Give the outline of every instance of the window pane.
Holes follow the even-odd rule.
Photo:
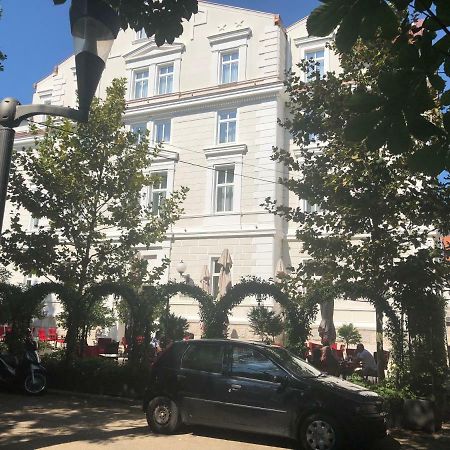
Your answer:
[[[239,376],[254,379],[268,381],[274,381],[274,376],[283,376],[286,374],[268,358],[258,351],[251,348],[241,347],[233,347],[232,356],[232,366],[231,371],[233,376]]]
[[[225,192],[223,191],[227,188],[223,187],[218,187],[217,190],[217,211],[220,212],[224,211],[224,196]]]
[[[233,186],[228,186],[224,189],[226,189],[225,209],[225,211],[232,211],[233,207]]]
[[[191,344],[191,345],[183,356],[181,367],[185,369],[204,371],[214,373],[222,373],[223,347],[224,346],[211,344]]]
[[[228,135],[227,142],[235,142],[236,138],[236,122],[234,121],[228,123]]]
[[[170,141],[171,133],[171,124],[170,120],[166,121],[155,122],[155,141],[158,142],[168,142]]]
[[[226,175],[226,169],[219,169],[217,172],[217,178],[218,184],[223,184],[225,183]]]
[[[227,141],[227,123],[222,123],[220,124],[219,139],[219,143],[226,143]]]
[[[235,62],[231,64],[231,69],[230,82],[237,82],[238,80],[238,64],[239,63]]]

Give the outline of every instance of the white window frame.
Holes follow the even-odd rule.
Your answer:
[[[133,100],[137,100],[147,98],[150,96],[150,71],[148,67],[144,67],[133,71],[132,92],[132,98]],[[137,97],[137,82],[141,82],[146,80],[147,82],[147,91],[145,96],[141,96]],[[140,74],[144,74],[146,71],[147,75],[147,76],[141,79],[137,80],[137,76]]]
[[[239,49],[231,49],[233,50],[228,50],[220,52],[219,61],[220,61],[219,76],[219,84],[230,84],[238,82],[239,80],[240,63],[239,56]],[[224,81],[223,72],[224,66],[229,66],[230,74],[230,81]],[[231,72],[232,74],[231,67],[237,63],[237,80],[231,80]],[[230,61],[224,61],[223,58],[226,56],[238,55],[236,59],[230,59]]]
[[[219,272],[215,272],[216,264],[220,258],[220,256],[212,256],[210,259],[210,270],[211,278],[210,276],[211,295],[215,298],[216,298],[219,292],[218,291],[218,285],[217,288],[217,292],[214,292],[214,280],[217,279],[217,286],[219,281],[220,270],[219,268]]]
[[[148,92],[148,98],[157,95],[157,69],[159,65],[173,65],[173,85],[172,93],[176,93],[180,91],[180,81],[181,61],[182,55],[185,49],[185,45],[181,43],[176,43],[161,47],[157,47],[153,39],[149,37],[143,45],[137,47],[123,56],[128,80],[128,89],[127,100],[140,100],[135,98],[134,91],[134,73],[139,71],[148,69],[149,73]]]
[[[301,208],[304,213],[308,213],[319,212],[321,211],[321,208],[316,204],[311,205],[307,200],[303,199],[301,201]]]
[[[166,180],[166,188],[155,188],[154,185],[148,186],[146,188],[146,193],[147,197],[145,200],[145,207],[149,208],[150,206],[152,209],[152,213],[155,217],[159,215],[159,207],[161,204],[159,201],[158,207],[158,211],[153,212],[153,197],[155,193],[159,194],[164,192],[164,200],[168,199],[169,193],[169,175],[168,170],[162,170],[158,171],[151,171],[151,175],[156,176],[164,173]]]
[[[208,36],[209,41],[213,55],[213,63],[211,67],[211,83],[219,85],[221,84],[221,54],[227,52],[238,51],[239,55],[238,79],[237,82],[245,81],[247,78],[247,65],[248,43],[252,35],[252,32],[250,28],[244,28],[234,31],[229,31],[218,34]]]
[[[325,65],[326,56],[325,53],[325,47],[317,47],[319,48],[312,49],[308,49],[304,50],[304,59],[311,59],[315,62],[318,62],[319,60],[323,60],[323,72],[324,73],[320,74],[321,79],[327,72]],[[318,59],[314,58],[308,58],[307,54],[315,53],[323,51],[323,57]],[[309,81],[307,72],[306,74],[305,72],[305,81]],[[317,69],[317,66],[314,68]]]
[[[170,119],[158,119],[153,122],[153,128],[152,143],[156,144],[159,143],[165,143],[163,142],[169,143],[171,142],[172,132],[172,120]],[[157,140],[157,131],[160,126],[167,127],[168,124],[169,132],[169,136],[167,140]]]
[[[39,229],[40,223],[40,218],[35,217],[31,214],[30,213],[29,230],[30,231],[32,232],[40,230]]]
[[[217,111],[216,118],[216,135],[215,140],[218,145],[222,145],[233,144],[238,142],[238,133],[239,113],[237,108],[232,109],[228,109]],[[229,123],[231,122],[235,122],[235,135],[232,141],[228,140],[224,142],[220,142],[220,125],[223,123]],[[228,113],[230,112],[235,112],[236,116],[234,119],[221,119],[220,115],[223,113]],[[228,137],[228,131],[227,132]]]
[[[333,36],[319,37],[313,37],[309,36],[306,37],[294,39],[294,43],[298,50],[298,60],[292,61],[292,67],[295,67],[301,60],[306,59],[306,54],[310,52],[324,50],[324,74],[330,71],[330,65],[331,55],[330,48],[326,45],[333,40]],[[307,75],[304,71],[301,76],[302,76],[303,81],[307,82]]]
[[[232,144],[230,145],[223,145],[205,148],[204,153],[206,158],[209,175],[207,181],[205,192],[205,209],[204,211],[206,215],[222,215],[237,214],[241,212],[242,183],[243,167],[243,163],[244,157],[247,152],[247,146],[244,144]],[[217,167],[229,166],[234,165],[234,180],[233,203],[233,210],[225,212],[216,212],[216,193],[215,186],[217,174],[215,168]]]
[[[173,62],[162,64],[157,65],[156,70],[156,80],[155,95],[168,95],[174,93],[174,74],[175,68]],[[167,87],[167,81],[170,77],[173,88],[169,91],[165,92],[161,92],[161,80],[166,78],[166,89]],[[160,70],[171,67],[173,71],[163,74],[162,74]]]
[[[142,133],[139,133],[138,130],[141,129],[145,134],[146,130],[147,132],[148,126],[147,122],[137,122],[129,125],[130,131],[138,135],[138,137],[136,141],[136,144],[139,144],[141,141],[142,137]]]
[[[225,165],[218,165],[214,167],[215,172],[214,189],[214,214],[226,214],[234,211],[234,204],[236,184],[235,185],[236,173],[236,164],[227,164]],[[232,187],[232,194],[231,209],[224,209],[219,211],[218,208],[219,188],[225,188],[223,196],[223,200],[224,208],[226,207],[226,192],[228,187]],[[222,171],[232,169],[233,169],[233,183],[226,182],[219,184],[219,173]]]

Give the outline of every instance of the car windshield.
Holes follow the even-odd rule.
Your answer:
[[[294,355],[285,349],[278,347],[271,347],[266,349],[279,360],[280,360],[286,369],[287,369],[295,375],[302,377],[317,377],[321,375],[321,372],[309,364],[305,361]]]

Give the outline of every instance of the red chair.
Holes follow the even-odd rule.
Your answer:
[[[56,328],[49,328],[48,331],[48,341],[56,342],[57,341],[57,337]]]
[[[46,330],[45,328],[39,328],[38,333],[38,337],[40,342],[41,341],[46,342],[48,340]]]

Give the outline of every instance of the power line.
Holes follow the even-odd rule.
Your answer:
[[[60,127],[43,122],[33,121],[27,118],[27,122],[31,124],[38,124],[50,128],[74,135],[80,134],[73,131],[69,131]],[[274,181],[248,175],[241,174],[235,172],[235,176],[238,176],[242,178],[246,178],[254,180],[277,185],[282,183]],[[188,165],[201,168],[212,171],[217,172],[218,169],[184,160],[180,158],[177,162]],[[164,145],[168,145],[172,147],[177,148],[181,150],[190,151],[195,153],[202,154],[198,151],[173,145],[172,144],[164,143]],[[157,158],[162,158],[168,161],[173,161],[173,159],[159,154]],[[129,150],[137,149],[136,146],[129,146],[125,147]],[[247,163],[245,165],[254,167],[258,168],[258,167]],[[88,139],[88,135],[81,135]]]

